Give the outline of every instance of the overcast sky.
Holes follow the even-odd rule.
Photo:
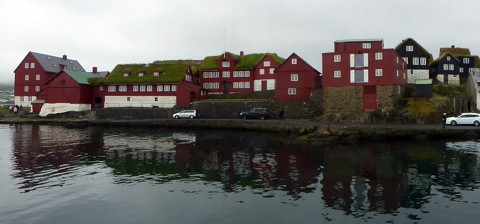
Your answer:
[[[480,19],[480,0],[404,0],[400,1],[382,0],[139,0],[132,1],[116,0],[0,0],[0,83],[13,83],[13,72],[29,51],[47,54],[60,57],[65,54],[72,59],[78,60],[88,72],[95,65],[102,71],[111,71],[117,64],[128,63],[146,63],[158,60],[189,59],[202,59],[207,56],[220,55],[224,50],[234,53],[242,51],[246,53],[276,53],[285,58],[294,52],[320,71],[322,52],[333,52],[333,41],[343,39],[383,38],[385,48],[393,48],[404,39],[410,37],[416,40],[436,57],[440,47],[456,46],[470,48],[472,54],[479,55],[480,30],[476,25]]]

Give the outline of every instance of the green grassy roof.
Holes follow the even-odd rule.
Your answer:
[[[195,72],[198,68],[200,62],[191,60],[180,60],[176,61],[158,61],[148,64],[120,64],[116,66],[108,77],[103,78],[89,79],[88,81],[92,84],[116,84],[139,83],[178,83],[182,81],[186,72],[187,72],[188,66],[192,66],[192,73],[195,74]],[[140,71],[144,71],[144,76],[139,78],[138,74]],[[154,76],[154,71],[158,71],[161,74],[158,76]],[[125,71],[130,73],[129,77],[124,77]]]
[[[447,53],[449,53],[456,57],[461,56],[471,56],[470,51],[468,48],[458,48],[454,47],[452,48],[440,48],[440,54]]]
[[[88,79],[93,78],[100,78],[100,76],[96,74],[85,72],[74,71],[70,70],[68,70],[64,71],[78,83],[81,84],[89,84]]]
[[[230,55],[234,58],[236,62],[235,65],[234,69],[237,70],[252,69],[262,60],[265,55],[268,55],[279,64],[283,63],[284,59],[278,56],[277,54],[273,53],[260,53],[244,55],[243,57],[240,56],[235,54],[227,53]],[[222,55],[224,54],[217,56],[210,56],[206,57],[202,63],[199,68],[200,71],[217,70],[218,69],[218,65],[217,63],[219,58],[224,56]]]

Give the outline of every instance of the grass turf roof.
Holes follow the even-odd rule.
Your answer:
[[[243,57],[234,54],[228,53],[230,55],[234,58],[236,62],[235,65],[234,69],[237,70],[248,69],[252,69],[262,60],[265,55],[269,56],[279,64],[283,63],[285,59],[281,58],[277,54],[273,53],[260,53],[244,55]],[[216,56],[210,56],[206,57],[200,66],[199,69],[201,71],[218,70],[218,66],[217,62],[219,58],[223,56],[223,53],[222,55]]]
[[[449,53],[456,57],[461,56],[471,56],[470,51],[468,48],[458,48],[454,47],[456,48],[441,48],[440,50],[440,54],[445,53]]]
[[[158,61],[148,64],[120,64],[116,66],[108,77],[102,78],[95,78],[87,80],[92,84],[100,85],[103,84],[118,84],[141,83],[178,83],[182,81],[186,73],[189,65],[191,66],[193,75],[198,68],[199,62],[191,60],[180,60],[176,61]],[[129,77],[124,77],[124,72],[129,72]],[[159,71],[159,76],[154,76],[154,72]],[[141,77],[138,74],[142,71],[145,75]]]

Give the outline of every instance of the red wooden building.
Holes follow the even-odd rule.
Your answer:
[[[44,100],[44,94],[41,93],[45,88],[45,84],[51,79],[58,75],[63,69],[74,71],[86,72],[77,60],[68,59],[66,55],[59,57],[33,52],[29,52],[14,71],[15,77],[15,87],[14,85],[15,93],[15,104],[24,107],[31,107],[31,103],[37,99]]]
[[[91,73],[75,71],[64,70],[52,79],[47,82],[44,92],[45,94],[45,99],[43,103],[33,104],[33,112],[37,113],[41,116],[45,116],[49,114],[65,113],[71,111],[84,111],[91,110],[93,103],[94,103],[93,86],[88,83],[88,79],[93,78],[100,78],[101,76],[95,73]]]
[[[184,106],[188,105],[193,101],[206,98],[206,93],[199,85],[196,70],[200,62],[188,60],[182,61],[158,61],[148,64],[125,64],[117,65],[112,71],[110,75],[104,78],[89,79],[90,83],[95,86],[94,91],[94,99],[95,107],[99,108],[118,107],[152,107],[171,108],[175,106]]]
[[[345,40],[335,41],[335,47],[334,52],[323,53],[323,79],[324,101],[329,105],[324,105],[324,110],[341,111],[347,108],[353,111],[360,110],[373,110],[386,107],[394,107],[396,100],[403,94],[403,90],[407,83],[407,65],[397,53],[394,49],[383,49],[383,39],[361,39],[359,40]]]
[[[275,86],[275,70],[284,60],[275,54],[250,54],[246,55],[242,52],[238,55],[227,52],[219,56],[210,56],[205,58],[200,66],[200,83],[202,84],[203,88],[208,90],[208,94],[250,93],[254,91],[274,90]]]
[[[275,97],[276,101],[286,102],[289,101],[310,101],[311,93],[318,88],[321,87],[321,77],[319,72],[296,54],[293,53],[278,67],[275,73],[276,80]]]

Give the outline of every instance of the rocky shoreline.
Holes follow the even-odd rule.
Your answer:
[[[347,124],[318,122],[307,120],[252,120],[230,119],[128,119],[107,119],[85,118],[54,118],[22,117],[6,117],[0,118],[0,124],[23,124],[56,125],[63,126],[67,128],[83,128],[91,126],[130,127],[160,128],[179,129],[206,129],[248,131],[255,131],[276,133],[289,139],[304,142],[319,144],[356,144],[360,142],[411,141],[440,140],[448,140],[457,141],[478,139],[480,136],[480,128],[472,127],[452,127],[442,128],[441,125],[433,125],[369,124]]]

